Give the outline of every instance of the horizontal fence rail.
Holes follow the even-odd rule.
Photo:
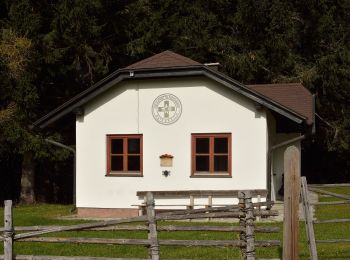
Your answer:
[[[317,243],[350,243],[350,239],[329,239],[327,240],[316,240]]]
[[[333,187],[350,187],[350,183],[340,183],[336,184],[309,184],[308,186],[311,188],[318,188]]]
[[[310,205],[337,205],[346,204],[350,204],[350,200],[346,200],[344,201],[338,201],[322,202],[310,203]]]
[[[26,242],[35,242],[56,243],[91,244],[103,244],[126,245],[149,245],[151,244],[150,240],[146,239],[120,239],[86,238],[72,238],[50,237],[40,237],[36,238],[26,238],[19,241]],[[226,246],[237,247],[246,246],[248,243],[238,240],[158,240],[160,245],[193,246]],[[256,240],[253,244],[257,247],[279,246],[281,241],[275,240]]]
[[[314,192],[327,195],[342,199],[350,200],[350,196],[345,195],[327,191],[316,188],[309,188],[309,190]]]
[[[240,232],[244,230],[244,228],[239,226],[182,226],[168,225],[166,226],[158,226],[157,229],[159,231],[205,231],[226,232]],[[137,225],[133,226],[132,225],[128,226],[116,226],[96,228],[90,228],[89,231],[147,231],[149,227],[142,225]],[[19,227],[15,227],[14,230],[15,232],[32,231],[40,231],[48,229],[59,228],[66,226],[21,226]],[[280,227],[267,227],[255,226],[255,232],[260,233],[276,233],[280,231]],[[1,227],[0,232],[3,232],[3,228]],[[0,240],[2,237],[0,235]]]
[[[334,219],[330,220],[314,220],[313,223],[318,224],[333,223],[343,223],[350,222],[350,219]]]

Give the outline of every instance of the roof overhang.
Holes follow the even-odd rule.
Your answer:
[[[42,129],[66,115],[82,107],[88,102],[117,84],[122,81],[127,80],[160,78],[173,77],[181,77],[204,76],[217,82],[261,105],[289,119],[298,124],[304,124],[307,122],[307,118],[272,100],[247,87],[243,84],[223,74],[204,65],[191,65],[191,66],[142,69],[121,69],[116,71],[66,102],[32,124],[34,127],[38,127]]]

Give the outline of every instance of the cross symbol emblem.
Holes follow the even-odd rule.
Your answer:
[[[162,107],[158,107],[158,112],[162,112],[164,113],[164,117],[167,118],[169,118],[169,112],[174,111],[175,111],[175,106],[170,106],[169,101],[167,100],[165,101],[164,102],[164,106]]]
[[[174,123],[180,118],[182,111],[182,106],[180,101],[176,96],[172,94],[167,93],[159,96],[153,101],[152,108],[152,114],[154,119],[159,123],[165,125],[169,125]]]

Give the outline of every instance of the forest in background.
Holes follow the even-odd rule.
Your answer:
[[[316,95],[316,134],[303,142],[302,173],[307,176],[310,183],[350,182],[350,0],[193,0],[129,0],[0,0],[0,170],[1,174],[0,199],[11,198],[28,202],[38,201],[72,203],[73,159],[69,152],[45,142],[47,137],[73,146],[75,142],[74,120],[68,119],[42,131],[30,129],[31,124],[51,110],[112,72],[134,62],[165,50],[171,50],[200,62],[219,62],[224,73],[245,84],[300,82]]]

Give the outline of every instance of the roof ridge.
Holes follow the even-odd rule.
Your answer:
[[[173,56],[173,58],[177,59],[178,60],[182,61],[188,64],[191,64],[192,61],[193,63],[193,61],[197,63],[198,63],[198,62],[191,59],[182,55],[176,53],[169,50],[165,51],[164,53],[166,52]]]
[[[188,66],[194,65],[198,65],[202,64],[182,55],[174,52],[170,50],[167,50],[149,57],[137,62],[127,66],[125,69],[135,69],[148,68],[167,67]]]
[[[158,58],[165,55],[167,53],[165,53],[166,51],[160,53],[158,53],[151,56],[135,63],[131,64],[126,67],[127,68],[131,66],[143,64]]]

